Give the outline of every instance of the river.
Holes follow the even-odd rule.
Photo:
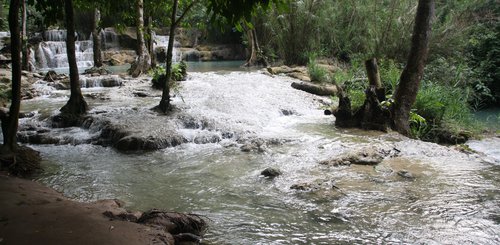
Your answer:
[[[77,200],[86,201],[108,198],[117,198],[125,201],[129,209],[142,210],[156,208],[201,214],[210,219],[210,229],[203,242],[208,244],[500,244],[500,138],[490,138],[467,143],[478,153],[467,154],[450,147],[408,139],[397,134],[338,129],[334,127],[334,117],[323,115],[322,105],[329,100],[290,88],[291,79],[279,76],[273,77],[257,72],[241,72],[192,72],[176,93],[173,102],[184,117],[188,116],[195,126],[186,127],[184,122],[155,114],[149,109],[159,102],[159,92],[150,90],[147,80],[127,80],[121,88],[83,88],[83,94],[98,94],[96,99],[87,98],[93,115],[101,116],[126,125],[138,132],[161,133],[163,127],[172,128],[189,142],[179,146],[151,152],[121,154],[113,148],[81,143],[97,133],[78,128],[52,130],[53,135],[70,139],[73,144],[57,145],[32,145],[43,154],[45,172],[37,177],[39,181]],[[366,147],[380,147],[397,151],[397,155],[386,158],[376,166],[353,165],[336,167],[320,165],[320,161]],[[38,112],[34,118],[21,120],[21,124],[40,123],[49,115],[55,114],[67,99],[68,91],[47,90],[44,96],[23,102],[23,109]],[[259,173],[267,167],[279,168],[284,174],[273,179],[264,178]],[[315,187],[307,191],[291,189],[292,185],[305,183]],[[206,135],[220,139],[216,143],[198,142],[198,138]],[[242,151],[241,146],[256,142],[259,147],[250,152]],[[134,97],[133,92],[139,90],[152,94],[147,97]],[[403,170],[409,172],[414,178],[404,178],[396,173]]]

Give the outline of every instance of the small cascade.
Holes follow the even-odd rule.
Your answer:
[[[10,38],[10,33],[8,32],[0,32],[0,49],[3,49],[4,47],[4,39],[8,38],[9,36]]]
[[[168,47],[169,41],[169,36],[163,35],[158,35],[154,34],[154,52],[158,61],[158,62],[162,63],[166,61],[166,55]],[[174,46],[172,55],[172,59],[173,63],[180,62],[182,58],[182,53],[175,48],[180,46],[179,42],[174,42]]]
[[[113,28],[105,28],[100,32],[102,42],[104,45],[104,49],[109,50],[119,50],[120,48],[119,37]]]
[[[66,45],[65,41],[67,36],[66,30],[48,30],[43,33],[43,37],[45,41],[40,42],[34,51],[35,57],[35,63],[38,69],[60,68],[69,67],[66,51]],[[90,40],[79,40],[81,35],[77,35],[77,41],[75,41],[75,48],[76,52],[77,66],[81,68],[93,66],[93,42]]]

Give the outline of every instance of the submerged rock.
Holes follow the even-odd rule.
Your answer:
[[[345,154],[340,155],[327,160],[322,161],[319,163],[323,165],[336,166],[349,165],[353,164],[366,165],[374,165],[378,164],[383,161],[383,159],[387,157],[391,157],[397,155],[398,151],[394,149],[392,150],[383,149],[375,147],[365,147],[360,149],[349,152]]]
[[[413,174],[406,170],[401,170],[397,172],[397,175],[403,178],[408,180],[412,180],[416,178],[415,177]]]
[[[270,167],[268,168],[267,168],[261,172],[261,175],[266,176],[264,177],[274,178],[282,174],[282,172],[278,169]]]

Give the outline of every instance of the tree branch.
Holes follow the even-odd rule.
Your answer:
[[[184,11],[180,17],[175,21],[174,26],[177,27],[186,15],[190,10],[196,3],[197,2],[196,0],[194,1],[189,5],[188,6]]]

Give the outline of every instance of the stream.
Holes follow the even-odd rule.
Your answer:
[[[150,109],[159,102],[160,92],[152,90],[148,79],[124,81],[123,86],[111,88],[82,88],[83,93],[97,95],[86,98],[91,108],[90,113],[123,124],[136,133],[152,135],[166,132],[165,127],[187,138],[187,143],[157,151],[125,154],[113,148],[84,143],[96,135],[95,131],[78,128],[52,129],[52,135],[68,139],[69,145],[30,145],[42,153],[44,172],[37,179],[71,198],[82,201],[115,198],[125,201],[128,208],[134,210],[156,208],[201,214],[209,218],[210,229],[203,241],[207,244],[491,244],[500,244],[500,137],[467,142],[476,153],[466,154],[452,147],[417,141],[391,133],[338,129],[334,127],[334,117],[323,115],[322,107],[329,99],[311,95],[289,87],[293,79],[279,76],[273,77],[257,72],[226,72],[191,72],[187,81],[182,82],[172,101],[182,115],[174,119],[154,114]],[[42,124],[47,117],[55,114],[68,98],[69,90],[53,90],[40,82],[39,89],[45,89],[45,95],[23,102],[23,111],[36,111],[36,117],[21,119],[21,125]],[[396,156],[386,158],[378,165],[325,166],[317,163],[323,160],[366,147],[380,147],[398,152]],[[263,177],[259,173],[269,167],[280,169],[283,174],[273,179]],[[315,187],[308,190],[290,189],[292,185],[303,184]],[[258,149],[242,151],[243,145],[258,142]],[[148,97],[134,97],[133,93],[139,91],[148,92]],[[400,176],[400,171],[411,173],[411,179]],[[201,136],[219,140],[198,141]],[[188,118],[191,126],[187,127],[183,118]]]

